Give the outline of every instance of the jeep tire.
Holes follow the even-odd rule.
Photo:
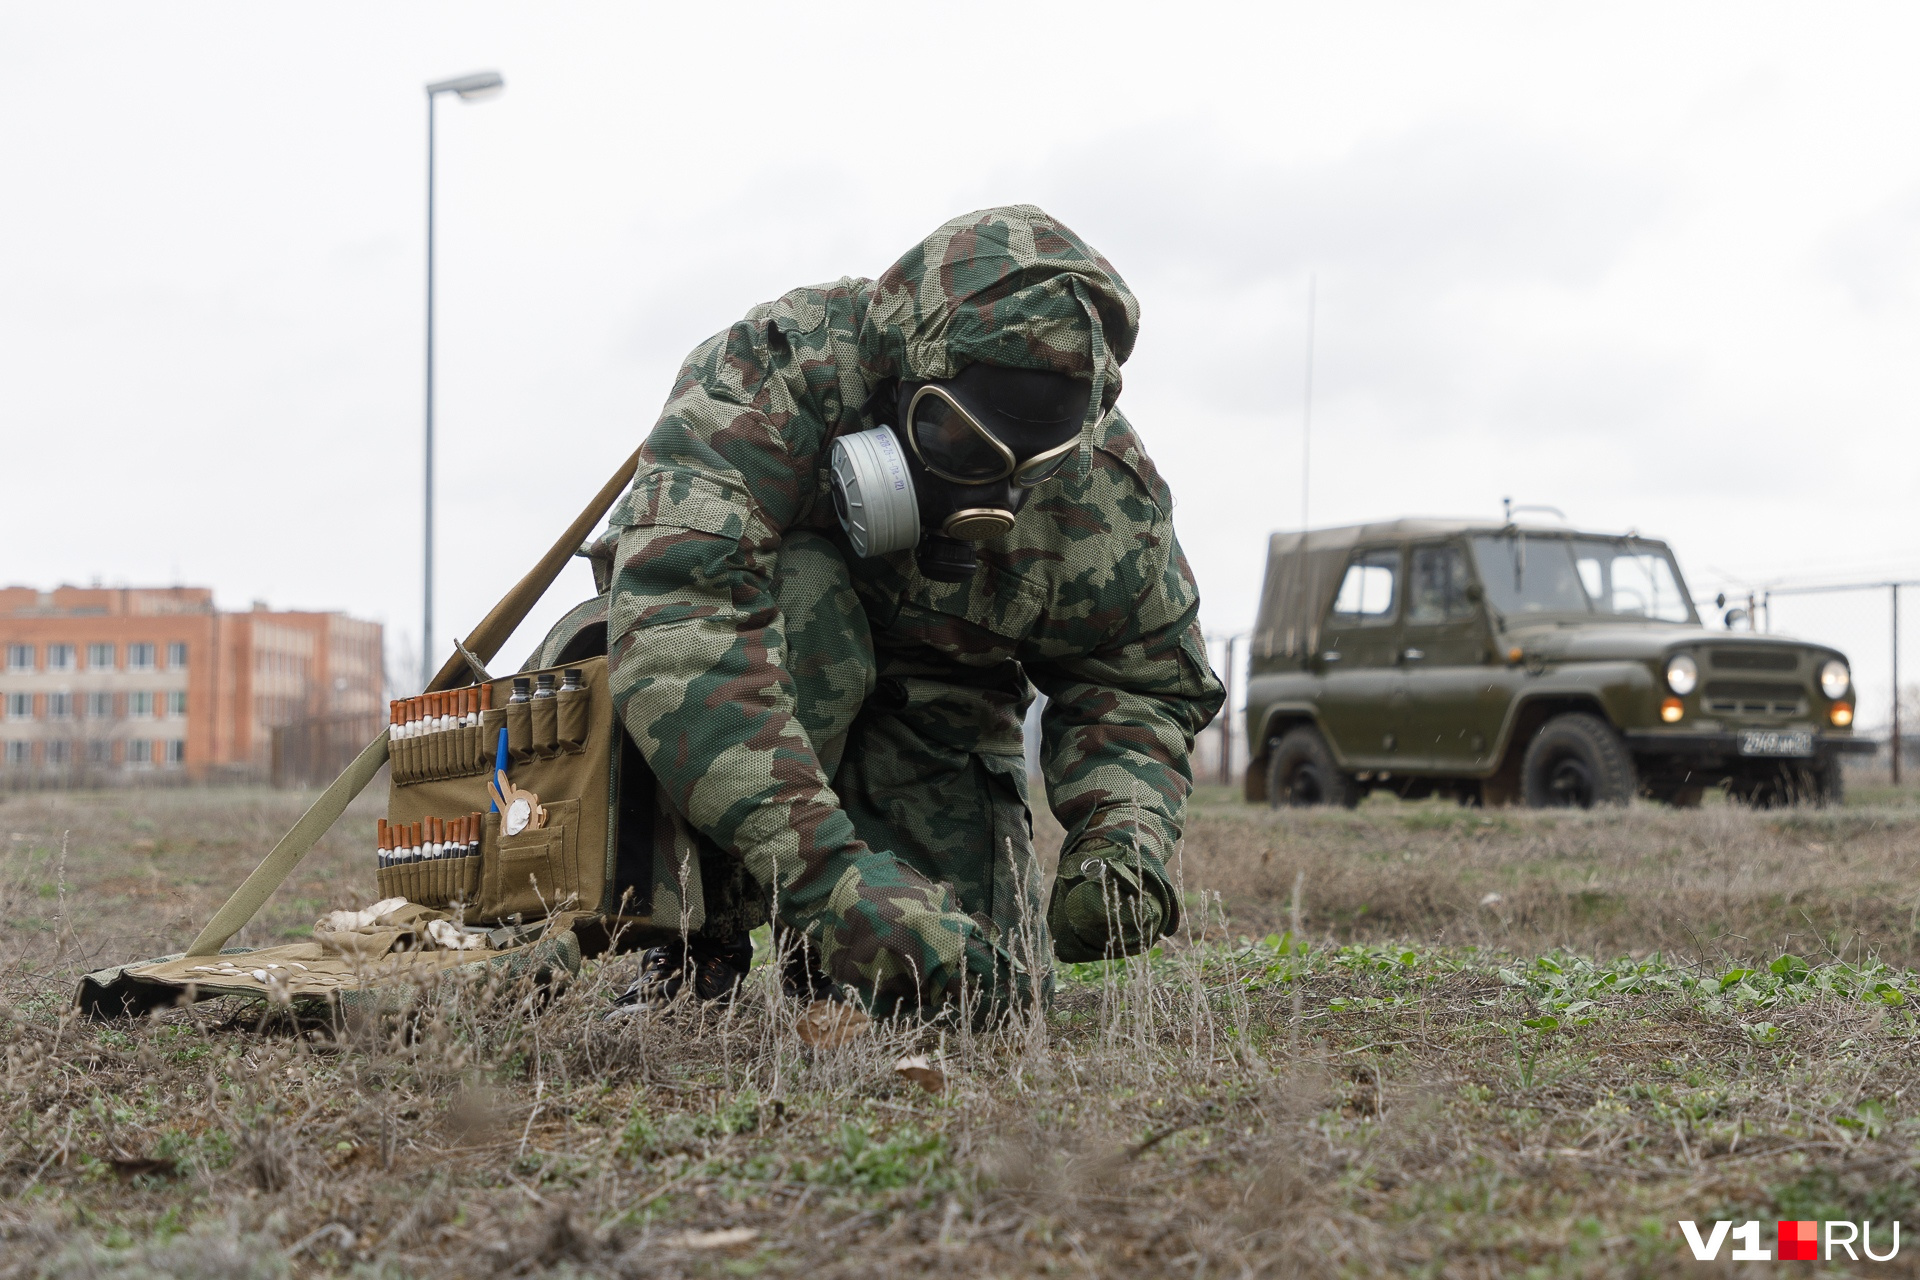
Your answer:
[[[1591,808],[1597,805],[1625,805],[1637,789],[1633,761],[1619,735],[1604,719],[1586,712],[1566,712],[1547,720],[1528,745],[1522,761],[1522,785],[1526,805],[1533,808]]]
[[[1267,795],[1272,808],[1330,805],[1350,809],[1357,805],[1363,793],[1356,781],[1340,769],[1321,733],[1312,726],[1301,726],[1291,730],[1270,745],[1268,755]]]

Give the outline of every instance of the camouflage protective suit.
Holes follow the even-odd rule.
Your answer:
[[[633,488],[609,517],[617,536],[608,626],[614,702],[671,806],[727,864],[706,867],[707,930],[734,930],[766,919],[770,890],[779,922],[812,938],[827,976],[856,990],[877,1013],[942,1006],[976,990],[1003,1004],[1029,998],[1048,969],[1046,926],[1031,839],[1021,725],[1035,685],[1047,695],[1040,760],[1074,866],[1106,867],[1160,895],[1168,930],[1179,913],[1162,864],[1180,835],[1193,738],[1222,702],[1196,622],[1197,591],[1173,533],[1170,494],[1113,401],[1138,327],[1137,301],[1107,262],[1041,209],[1021,205],[971,214],[948,222],[875,281],[851,278],[794,291],[753,311],[691,353],[645,446]],[[874,426],[862,408],[886,380],[947,378],[974,361],[1072,374],[1095,386],[1078,459],[1032,493],[1009,533],[980,546],[981,571],[964,584],[928,581],[909,552],[862,559],[852,555],[833,513],[827,470],[832,440]]]

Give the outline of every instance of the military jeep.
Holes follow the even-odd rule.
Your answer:
[[[1245,798],[1278,806],[1353,805],[1376,789],[1411,798],[1445,794],[1469,804],[1577,807],[1624,803],[1636,794],[1677,806],[1697,805],[1709,787],[1754,806],[1837,802],[1843,791],[1840,756],[1876,748],[1852,735],[1855,696],[1846,659],[1837,650],[1773,635],[1703,627],[1669,547],[1657,540],[1488,522],[1408,520],[1273,536],[1251,656],[1245,725],[1254,754],[1245,781]]]

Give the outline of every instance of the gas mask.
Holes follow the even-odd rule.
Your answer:
[[[1090,399],[1090,383],[1064,374],[973,364],[950,380],[900,383],[871,407],[878,427],[837,439],[831,453],[831,486],[836,512],[856,555],[866,557],[915,548],[921,574],[938,582],[966,581],[979,567],[972,544],[1006,533],[1031,490],[1053,476],[1075,453]]]

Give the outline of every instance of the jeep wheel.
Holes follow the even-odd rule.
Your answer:
[[[1361,797],[1361,789],[1350,776],[1340,770],[1326,742],[1317,729],[1304,726],[1292,730],[1270,745],[1267,795],[1272,808],[1330,805],[1351,809],[1357,805]]]
[[[1634,762],[1617,734],[1603,719],[1588,713],[1568,712],[1547,721],[1528,746],[1522,762],[1522,779],[1526,805],[1535,808],[1591,808],[1596,805],[1625,805],[1636,790]]]

